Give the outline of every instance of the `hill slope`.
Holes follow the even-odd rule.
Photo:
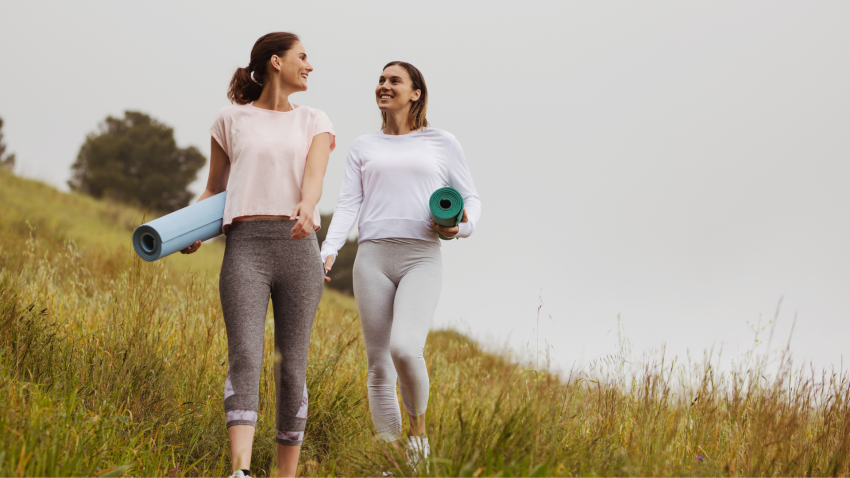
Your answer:
[[[218,298],[217,277],[223,246],[213,240],[192,257],[179,256],[149,264],[136,259],[129,246],[130,230],[141,221],[143,211],[62,193],[38,182],[20,179],[0,170],[0,394],[0,476],[66,475],[227,476],[230,469],[222,405],[223,383],[226,371],[226,342]],[[431,384],[428,424],[433,456],[431,475],[485,476],[554,475],[847,475],[850,446],[850,392],[844,376],[806,377],[791,373],[766,381],[751,373],[721,375],[707,365],[684,368],[669,362],[631,363],[628,357],[611,356],[566,384],[543,372],[526,369],[499,356],[482,352],[474,342],[450,330],[431,333],[426,352]],[[326,290],[315,319],[308,368],[310,411],[300,473],[307,475],[375,475],[392,468],[389,447],[376,441],[368,411],[364,352],[355,304],[350,297]],[[271,329],[268,325],[253,471],[261,476],[273,469],[273,395]],[[412,472],[402,465],[395,476]]]

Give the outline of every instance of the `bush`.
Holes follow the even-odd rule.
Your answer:
[[[90,134],[81,148],[76,161],[72,166],[72,178],[68,183],[71,189],[88,194],[96,198],[108,198],[161,211],[173,211],[188,205],[193,195],[186,187],[195,179],[197,173],[206,163],[206,159],[196,147],[178,148],[175,141],[172,128],[141,112],[125,111],[123,119],[110,116],[101,124],[98,132]]]

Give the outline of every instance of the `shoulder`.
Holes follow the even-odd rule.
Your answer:
[[[353,142],[351,146],[352,149],[356,148],[360,149],[369,147],[369,145],[373,144],[384,134],[381,132],[374,133],[370,133],[364,134],[356,138]]]
[[[443,147],[447,148],[449,151],[457,149],[462,149],[458,140],[453,134],[447,131],[435,128],[428,127],[424,132],[423,137],[426,137],[433,141],[435,141]]]
[[[427,136],[429,138],[436,139],[440,141],[445,144],[452,146],[459,143],[455,136],[451,133],[447,131],[435,128],[429,127],[423,132],[423,136]]]
[[[216,115],[216,119],[227,119],[235,117],[245,113],[247,107],[251,105],[246,105],[230,104],[220,109]]]
[[[296,111],[300,111],[303,114],[311,118],[328,118],[328,115],[322,110],[308,106],[304,105],[299,105],[296,107]]]
[[[365,152],[367,152],[373,149],[379,137],[383,134],[379,132],[377,133],[372,133],[361,135],[354,140],[349,147],[349,156],[352,158],[358,158]]]

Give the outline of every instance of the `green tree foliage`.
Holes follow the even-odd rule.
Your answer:
[[[327,285],[332,288],[348,294],[353,294],[353,267],[358,248],[358,244],[357,240],[348,239],[342,248],[340,249],[339,254],[334,263],[330,275],[332,281]],[[321,217],[322,228],[316,233],[320,248],[324,241],[333,216],[333,214],[323,214]]]
[[[72,167],[72,178],[68,183],[72,190],[86,193],[97,198],[108,198],[149,207],[156,210],[171,211],[187,206],[193,195],[186,188],[195,178],[197,173],[206,163],[206,159],[196,147],[178,148],[175,141],[172,128],[141,112],[125,111],[124,118],[107,117],[97,132],[89,134],[80,150],[76,161]]]
[[[0,118],[0,167],[10,170],[14,168],[16,159],[14,154],[6,154],[6,150],[7,146],[3,140],[3,133],[2,128],[4,123],[2,118]]]

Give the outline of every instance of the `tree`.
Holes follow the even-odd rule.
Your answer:
[[[141,112],[125,111],[123,119],[110,116],[100,125],[99,131],[88,135],[72,167],[72,179],[67,183],[72,190],[86,193],[97,198],[105,197],[162,211],[171,211],[187,206],[193,195],[186,188],[195,178],[197,173],[206,163],[206,159],[196,147],[178,148],[175,141],[172,128]]]
[[[6,150],[7,146],[3,140],[3,133],[2,129],[3,125],[3,120],[4,119],[0,118],[0,167],[7,169],[11,171],[15,165],[15,154],[6,154]]]

